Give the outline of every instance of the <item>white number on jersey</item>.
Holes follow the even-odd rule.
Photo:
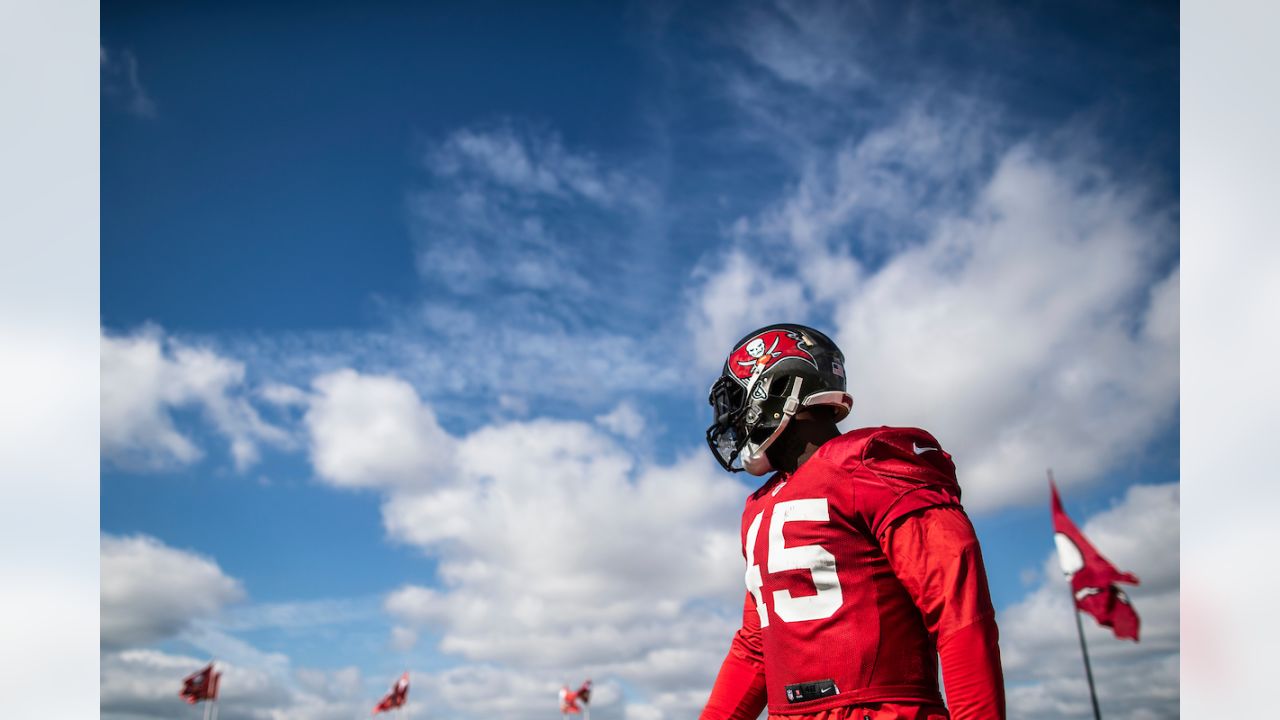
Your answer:
[[[774,612],[786,623],[822,619],[832,616],[843,603],[843,595],[838,578],[835,557],[820,545],[786,546],[783,535],[783,528],[787,522],[829,522],[828,499],[819,498],[778,502],[774,507],[768,534],[768,572],[772,574],[790,570],[803,569],[809,571],[817,593],[811,596],[793,597],[787,589],[773,591]],[[747,567],[745,578],[747,589],[755,598],[762,628],[768,626],[768,614],[761,589],[763,584],[760,567],[756,562],[754,548],[763,516],[763,511],[754,518],[748,530],[746,541]]]
[[[748,591],[752,594],[756,602],[756,608],[759,615],[761,628],[768,627],[769,620],[761,589],[763,582],[760,566],[755,562],[754,549],[763,514],[761,511],[754,519],[748,530],[746,542],[748,564],[745,576],[745,580]]]

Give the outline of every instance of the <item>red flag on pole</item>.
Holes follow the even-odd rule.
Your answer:
[[[215,699],[217,694],[218,680],[220,673],[214,672],[212,661],[204,668],[184,678],[183,685],[180,695],[188,704],[195,704],[202,701]]]
[[[1119,571],[1093,547],[1064,511],[1056,486],[1050,478],[1054,535],[1061,567],[1070,580],[1076,607],[1094,617],[1100,625],[1112,628],[1116,637],[1139,641],[1139,619],[1127,596],[1115,583],[1139,584],[1138,578],[1131,573]]]
[[[560,710],[563,715],[580,713],[581,709],[577,704],[577,697],[576,692],[569,690],[568,686],[563,686],[559,692],[560,706]]]
[[[589,704],[591,691],[591,680],[587,679],[579,689],[571,691],[567,686],[563,686],[560,692],[560,708],[562,715],[571,714],[577,714],[582,712],[582,708],[578,703],[580,702],[585,705]]]
[[[408,674],[406,670],[396,682],[391,690],[373,709],[372,714],[376,714],[382,712],[398,708],[404,705],[407,701],[407,695],[409,687]]]

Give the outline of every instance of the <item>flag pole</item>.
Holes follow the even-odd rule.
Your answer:
[[[211,674],[210,679],[212,695],[212,709],[211,714],[212,720],[217,720],[219,708],[217,704],[218,696],[220,689],[220,673],[214,670],[216,659],[210,659],[210,670]]]
[[[1090,663],[1079,610],[1072,587],[1069,582],[1067,586],[1071,599],[1071,605],[1077,628],[1091,699],[1093,712],[1095,720],[1102,720]],[[1051,467],[1046,471],[1051,487],[1054,483],[1054,477]]]
[[[1087,677],[1095,720],[1101,720],[1101,716],[1088,654],[1079,611],[1075,604],[1074,594],[1072,594],[1072,604],[1080,642],[1082,650],[1082,654]]]

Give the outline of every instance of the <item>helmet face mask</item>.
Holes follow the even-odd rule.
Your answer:
[[[764,452],[782,434],[795,413],[804,407],[832,406],[836,422],[846,417],[853,402],[845,391],[843,354],[823,333],[801,325],[783,324],[765,327],[739,340],[726,362],[721,375],[713,385],[708,399],[713,411],[713,422],[706,432],[707,441],[713,455],[724,469],[732,472],[747,471],[757,476],[773,470]]]
[[[706,432],[707,442],[714,456],[724,469],[733,472],[740,471],[744,468],[732,466],[747,441],[747,437],[740,423],[742,417],[745,413],[745,393],[742,387],[730,378],[722,376],[713,385],[709,395],[709,402],[713,409],[714,421]]]

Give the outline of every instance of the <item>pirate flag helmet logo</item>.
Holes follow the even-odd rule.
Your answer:
[[[832,406],[837,423],[848,415],[853,401],[845,390],[844,358],[838,347],[824,334],[812,328],[794,324],[777,324],[758,329],[737,342],[726,360],[720,377],[712,387],[709,398],[713,411],[713,424],[707,429],[707,441],[718,462],[728,471],[745,470],[758,476],[773,470],[764,452],[784,430],[794,414],[804,407]]]

